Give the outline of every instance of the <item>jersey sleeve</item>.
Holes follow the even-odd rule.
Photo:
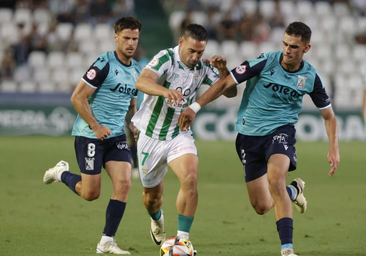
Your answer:
[[[153,71],[157,73],[159,76],[160,77],[169,69],[172,64],[172,56],[171,58],[172,53],[168,52],[171,50],[162,50],[152,58],[150,62],[146,65],[144,69],[148,69]]]
[[[320,110],[322,110],[330,107],[331,105],[330,97],[328,95],[326,91],[322,81],[319,75],[317,73],[314,82],[314,88],[313,90],[309,95],[311,98],[316,107]]]
[[[220,75],[218,70],[214,67],[208,63],[203,62],[205,63],[203,63],[205,70],[206,68],[206,73],[205,77],[203,81],[203,83],[210,85],[210,86],[217,82],[220,78]]]
[[[83,81],[89,86],[94,89],[96,89],[102,85],[107,76],[109,72],[109,67],[110,69],[109,63],[104,56],[100,56],[91,66],[82,78]]]
[[[239,84],[255,76],[259,75],[264,68],[267,62],[267,58],[265,54],[261,54],[260,56],[255,59],[249,61],[245,61],[240,65],[233,69],[230,73],[236,83]]]

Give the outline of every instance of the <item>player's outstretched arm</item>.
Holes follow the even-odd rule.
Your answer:
[[[196,114],[200,109],[200,108],[204,106],[210,102],[216,99],[221,95],[228,89],[236,86],[236,82],[233,79],[231,75],[227,75],[225,79],[222,80],[220,79],[205,92],[201,96],[197,101],[193,103],[184,111],[180,115],[178,120],[178,124],[181,130],[183,131],[187,130],[189,126],[193,123]]]
[[[71,101],[75,109],[83,120],[88,124],[93,131],[97,138],[102,140],[106,138],[111,134],[111,130],[108,127],[102,126],[99,124],[93,115],[87,99],[94,93],[95,89],[90,87],[81,80],[78,85],[74,91],[71,97]]]
[[[338,131],[337,120],[333,110],[332,107],[320,111],[325,121],[325,126],[330,145],[330,147],[328,155],[327,154],[329,165],[330,163],[331,169],[328,175],[332,176],[334,175],[337,169],[340,159],[339,151],[338,138]]]
[[[158,84],[157,85],[158,78],[159,80],[159,75],[153,71],[146,69],[144,69],[138,78],[135,85],[136,89],[137,89],[142,92],[149,95],[162,96],[168,99],[171,107],[173,105],[178,106],[178,103],[182,101],[183,100],[183,96],[181,92],[177,90],[174,90],[168,89]]]
[[[219,81],[225,79],[230,73],[228,69],[227,68],[227,61],[226,59],[219,55],[214,55],[210,60],[206,59],[202,60],[205,62],[209,63],[219,71],[220,79]],[[223,95],[228,98],[235,97],[237,94],[237,87],[235,86],[230,88],[229,88],[223,92]]]

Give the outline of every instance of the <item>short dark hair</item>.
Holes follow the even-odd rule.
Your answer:
[[[311,30],[305,23],[296,21],[288,25],[288,26],[286,29],[285,33],[289,35],[300,36],[301,36],[301,41],[305,43],[309,43],[311,38],[312,31]]]
[[[139,20],[138,20],[134,17],[129,16],[127,17],[123,17],[117,20],[114,25],[114,29],[115,33],[121,32],[121,31],[125,29],[129,29],[133,30],[138,29],[140,32],[142,28],[142,25]]]
[[[186,37],[187,38],[189,37],[199,41],[208,41],[208,34],[206,30],[202,25],[196,24],[188,24],[184,29],[182,35],[182,37]]]

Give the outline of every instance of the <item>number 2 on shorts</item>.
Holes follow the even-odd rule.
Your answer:
[[[143,160],[142,161],[142,165],[143,167],[146,160],[149,155],[150,154],[146,152],[142,152],[142,153],[144,156]]]

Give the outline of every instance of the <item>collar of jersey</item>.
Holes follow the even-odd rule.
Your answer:
[[[115,57],[118,61],[120,63],[124,66],[127,67],[131,67],[132,65],[132,58],[131,61],[130,65],[128,65],[124,63],[119,59],[117,54],[115,50],[114,52],[114,55]]]
[[[185,71],[186,69],[192,71],[196,70],[196,68],[199,64],[201,62],[198,62],[198,63],[195,67],[191,68],[187,67],[180,59],[179,50],[179,45],[177,45],[174,49],[175,57],[176,55],[176,60],[179,66],[179,68],[182,67]]]

